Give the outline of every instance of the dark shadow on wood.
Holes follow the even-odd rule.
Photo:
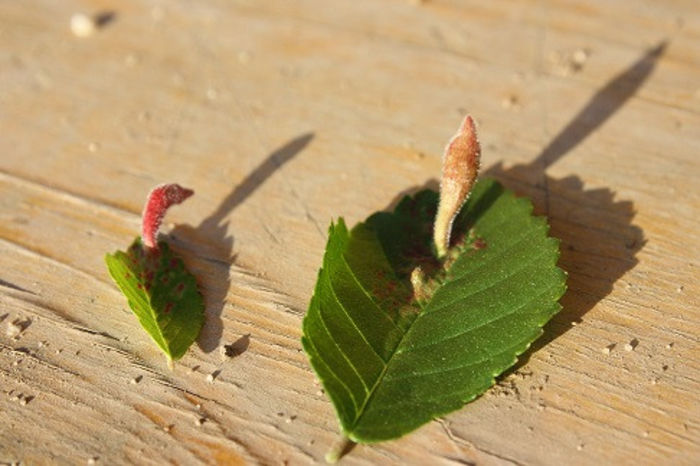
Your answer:
[[[247,350],[250,344],[250,333],[242,336],[232,343],[224,346],[224,355],[227,357],[232,358],[242,354]]]
[[[107,26],[113,22],[116,18],[116,12],[111,10],[107,10],[98,13],[94,15],[93,20],[97,28],[101,29]]]
[[[272,153],[252,172],[247,176],[245,180],[236,187],[219,206],[216,211],[209,216],[202,224],[204,226],[211,226],[219,224],[221,220],[252,194],[264,181],[307,146],[313,137],[313,133],[308,133],[294,139]]]
[[[22,292],[31,294],[35,295],[37,294],[33,292],[20,286],[10,282],[0,279],[0,286]]]
[[[576,116],[562,129],[542,151],[531,164],[536,167],[541,167],[540,170],[551,165],[569,152],[603,124],[632,97],[649,77],[659,59],[667,49],[667,42],[663,41],[655,47],[646,52],[641,58],[606,84],[602,89],[598,90],[595,94]]]
[[[307,133],[292,140],[267,156],[260,165],[232,190],[213,213],[206,218],[195,228],[180,224],[170,232],[173,248],[187,259],[200,283],[205,302],[206,314],[205,323],[198,339],[198,346],[205,352],[211,352],[219,346],[223,330],[221,315],[230,284],[229,279],[230,266],[236,261],[233,253],[234,237],[230,235],[226,217],[252,194],[270,177],[279,169],[303,150],[313,138],[313,133]]]

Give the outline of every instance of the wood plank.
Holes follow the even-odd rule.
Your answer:
[[[332,407],[315,380],[299,342],[301,322],[316,278],[330,220],[342,215],[350,225],[389,205],[399,194],[431,182],[439,172],[442,147],[466,111],[479,120],[485,171],[534,201],[536,212],[549,216],[552,235],[562,240],[561,265],[570,275],[564,308],[521,363],[478,401],[397,441],[354,448],[345,464],[695,464],[700,457],[700,303],[698,286],[700,193],[697,189],[700,139],[700,5],[694,1],[521,1],[393,0],[352,2],[215,0],[204,2],[63,2],[0,2],[0,235],[0,462],[31,464],[80,464],[97,457],[100,464],[311,464],[321,462],[338,431]],[[104,254],[126,246],[137,233],[143,199],[153,184],[173,180],[195,189],[196,196],[167,215],[169,239],[201,281],[208,312],[204,336],[171,372],[106,274]],[[116,8],[114,20],[88,38],[73,38],[68,27],[71,14]],[[233,343],[245,351],[233,358],[221,358],[220,346]],[[15,321],[27,326],[17,339],[5,334],[6,325]],[[571,60],[576,51],[585,55],[578,65]]]

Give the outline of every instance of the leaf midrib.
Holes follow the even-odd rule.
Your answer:
[[[136,293],[142,292],[146,299],[145,300],[147,312],[147,316],[151,318],[152,322],[152,327],[155,328],[155,333],[157,334],[157,338],[152,335],[158,346],[165,352],[167,357],[171,359],[171,352],[165,340],[165,338],[158,324],[157,318],[151,302],[151,296],[146,291],[144,286],[142,290],[136,290]],[[135,272],[130,269],[127,264],[127,268],[133,273]],[[135,278],[141,275],[134,274]],[[128,252],[126,255],[128,259]],[[139,278],[136,279],[140,282]]]
[[[396,346],[390,354],[381,372],[369,392],[369,395],[360,408],[359,413],[352,425],[353,430],[358,424],[365,412],[365,408],[369,402],[374,396],[376,392],[376,389],[384,378],[391,361],[408,333],[415,323],[423,314],[425,307],[417,303],[421,310],[416,318],[410,324],[399,340]]]

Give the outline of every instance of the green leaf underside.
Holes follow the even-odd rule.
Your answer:
[[[393,212],[376,213],[348,232],[342,217],[330,227],[326,251],[313,296],[303,324],[302,342],[312,365],[334,405],[345,435],[356,442],[375,442],[399,437],[436,417],[457,410],[493,385],[494,378],[510,367],[542,332],[541,328],[560,308],[558,301],[565,291],[566,274],[555,265],[559,255],[558,240],[547,237],[548,225],[543,218],[533,217],[530,200],[515,197],[494,180],[480,179],[454,224],[453,241],[445,267],[434,259],[432,252],[432,226],[439,195],[429,189],[403,199]],[[412,270],[419,264],[427,277],[416,300],[410,278]]]
[[[173,253],[165,242],[159,242],[157,250],[145,250],[138,236],[127,251],[118,251],[113,254],[107,254],[105,258],[110,274],[127,299],[130,307],[144,328],[170,360],[180,359],[198,336],[204,321],[204,304],[194,276],[186,269],[182,260]]]

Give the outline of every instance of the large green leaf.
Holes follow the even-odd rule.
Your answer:
[[[113,254],[107,254],[105,258],[110,274],[128,300],[129,305],[141,324],[170,360],[180,359],[198,336],[204,321],[204,304],[195,279],[185,267],[181,259],[174,254],[165,242],[159,242],[157,248],[144,248],[140,238],[136,238],[127,251],[117,251]]]
[[[399,437],[436,417],[454,411],[489,389],[496,377],[516,362],[517,358],[542,332],[542,327],[560,308],[558,300],[565,291],[565,273],[555,265],[559,255],[558,241],[547,236],[548,226],[544,219],[532,216],[531,201],[516,197],[493,180],[484,179],[477,182],[468,201],[455,221],[452,245],[444,262],[433,259],[432,228],[439,194],[428,190],[403,199],[394,212],[376,213],[349,231],[342,218],[330,227],[326,252],[303,328],[302,342],[312,365],[334,405],[345,435],[356,442],[375,442]]]

